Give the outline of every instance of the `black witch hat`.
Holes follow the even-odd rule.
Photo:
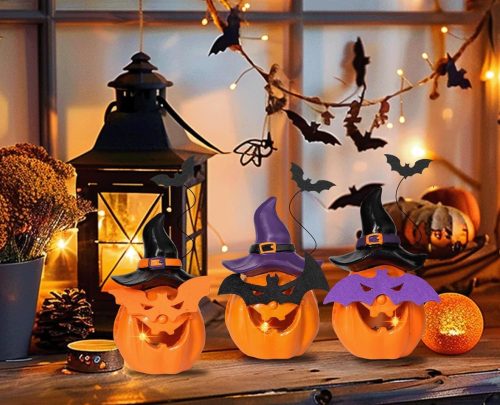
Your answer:
[[[136,271],[120,276],[112,276],[112,279],[119,284],[125,286],[143,290],[163,285],[176,287],[193,277],[182,269],[182,262],[178,257],[178,252],[176,246],[169,237],[164,228],[164,214],[159,213],[146,224],[143,231],[144,258],[139,261],[139,265]]]
[[[392,219],[384,208],[381,200],[382,188],[377,186],[363,201],[360,208],[362,227],[362,233],[357,242],[355,251],[339,256],[334,256],[330,257],[330,261],[344,269],[354,271],[358,271],[381,264],[390,264],[405,269],[416,270],[422,267],[427,255],[425,254],[414,254],[409,252],[402,247],[400,240],[396,233],[396,228]]]

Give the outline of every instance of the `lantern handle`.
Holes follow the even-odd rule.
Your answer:
[[[205,139],[198,133],[187,123],[180,116],[168,103],[165,98],[161,96],[157,96],[157,100],[160,107],[164,108],[181,127],[189,133],[196,139],[203,144],[216,151],[222,154],[228,153],[222,151],[214,145]]]
[[[117,106],[117,102],[116,101],[112,101],[107,107],[104,114],[104,122],[106,122],[109,114],[112,112],[113,108]]]

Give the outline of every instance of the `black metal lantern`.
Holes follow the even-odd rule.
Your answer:
[[[164,212],[166,219],[165,228],[178,248],[186,271],[194,275],[206,274],[207,256],[206,252],[207,236],[207,159],[220,151],[195,132],[172,108],[165,99],[165,89],[173,84],[154,71],[156,67],[149,63],[149,56],[141,52],[132,56],[132,62],[123,69],[127,71],[107,85],[116,89],[116,100],[109,105],[105,113],[104,125],[93,148],[70,162],[77,170],[77,191],[97,207],[97,212],[90,215],[79,225],[78,242],[78,283],[92,299],[97,315],[107,317],[115,312],[112,296],[102,293],[113,283],[110,276],[127,273],[135,269],[138,261],[142,256],[142,230],[147,221],[159,212]],[[195,176],[183,187],[159,187],[150,179],[159,174],[173,174],[181,172],[182,163],[192,155],[196,159]]]

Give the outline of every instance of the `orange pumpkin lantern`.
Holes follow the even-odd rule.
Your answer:
[[[191,368],[202,352],[205,342],[205,327],[198,305],[200,299],[209,293],[208,277],[199,277],[193,278],[182,270],[180,261],[177,256],[177,249],[166,233],[163,226],[164,216],[160,213],[145,226],[143,235],[146,258],[140,260],[138,270],[122,276],[116,276],[112,279],[122,286],[108,292],[116,297],[117,304],[121,305],[115,320],[113,333],[115,341],[128,367],[141,372],[151,374],[175,374]]]
[[[345,269],[351,270],[350,274],[335,285],[326,296],[324,303],[335,302],[332,313],[332,322],[334,330],[343,346],[355,356],[368,359],[394,359],[407,356],[414,350],[424,333],[425,319],[423,304],[428,301],[438,300],[438,295],[427,282],[417,276],[406,273],[403,269],[416,269],[423,265],[426,255],[417,255],[406,251],[401,246],[395,230],[395,226],[388,213],[384,210],[381,200],[381,187],[368,195],[361,205],[362,233],[357,243],[355,251],[342,256],[334,256],[329,260]]]
[[[296,254],[287,229],[277,216],[274,198],[270,198],[257,209],[254,217],[257,239],[256,244],[251,246],[249,255],[241,259],[222,262],[225,266],[236,273],[227,277],[220,286],[219,294],[231,294],[226,307],[225,322],[233,341],[242,352],[249,356],[261,359],[286,359],[301,355],[307,350],[317,334],[319,327],[319,310],[313,289],[328,289],[328,285],[319,265],[309,254],[304,259]]]

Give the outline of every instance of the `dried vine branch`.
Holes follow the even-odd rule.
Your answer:
[[[351,102],[338,102],[326,101],[317,96],[307,96],[290,90],[278,81],[269,82],[269,76],[263,68],[257,65],[245,51],[241,45],[232,47],[232,50],[239,52],[244,58],[263,78],[269,84],[277,88],[286,94],[312,104],[324,107],[325,109],[332,108],[340,108],[351,107]],[[385,96],[373,100],[365,99],[361,99],[361,106],[369,106],[385,102],[393,98],[410,91],[427,83],[433,80],[433,87],[429,98],[434,99],[438,97],[439,93],[437,92],[439,77],[446,75],[445,67],[448,61],[447,57],[438,60],[432,72],[427,76],[421,79],[415,83],[401,88],[399,90]],[[484,28],[491,14],[491,10],[495,2],[493,0],[490,6],[485,13],[475,28],[473,33],[467,38],[455,54],[449,57],[454,63],[462,56],[465,51],[478,37]],[[208,10],[216,26],[223,31],[223,26],[217,10],[212,0],[206,0]],[[225,0],[218,0],[226,9],[231,10],[231,4]],[[235,7],[241,8],[241,0]]]

